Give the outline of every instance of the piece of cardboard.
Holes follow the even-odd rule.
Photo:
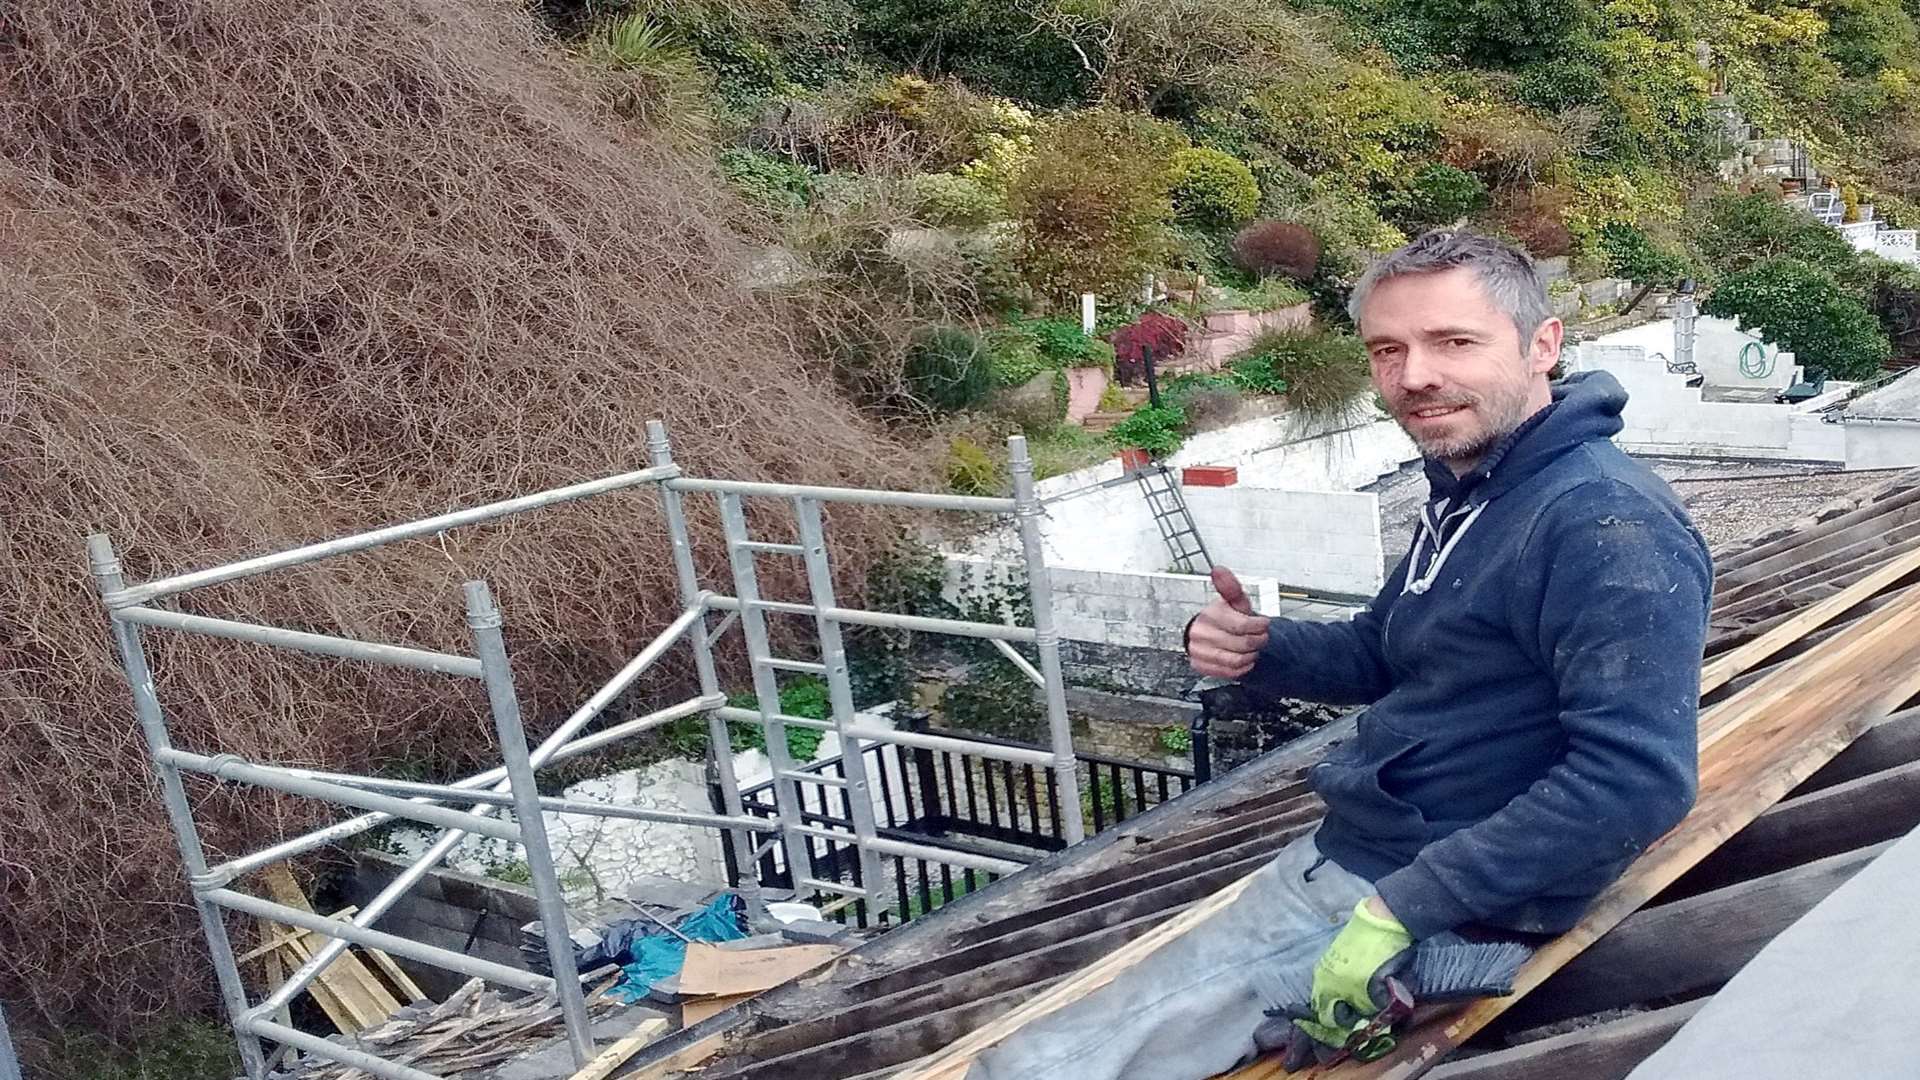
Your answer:
[[[682,1028],[690,1027],[711,1016],[724,1011],[733,1005],[758,995],[754,994],[738,994],[724,996],[700,998],[687,1001],[682,1006]]]
[[[696,942],[688,945],[684,964],[679,977],[679,993],[690,996],[728,996],[756,993],[784,983],[841,955],[845,951],[837,946],[801,945],[742,951],[724,950],[705,943]]]

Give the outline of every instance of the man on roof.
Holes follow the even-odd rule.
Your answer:
[[[1664,482],[1612,444],[1627,396],[1614,378],[1596,370],[1549,382],[1564,336],[1532,260],[1510,245],[1462,231],[1434,231],[1377,261],[1355,286],[1349,305],[1384,403],[1422,452],[1431,489],[1412,545],[1372,602],[1349,622],[1290,621],[1257,615],[1229,569],[1214,570],[1217,598],[1188,624],[1187,651],[1194,670],[1280,696],[1362,707],[1354,734],[1308,773],[1328,810],[1318,830],[1289,844],[1232,904],[1073,1006],[1040,1019],[980,1058],[970,1078],[1201,1080],[1277,1048],[1294,1068],[1356,1045],[1386,1001],[1384,986],[1422,943],[1463,929],[1538,939],[1571,929],[1595,897],[1691,808],[1696,789],[1698,679],[1712,585],[1707,547]],[[1311,982],[1307,1003],[1275,1000]]]

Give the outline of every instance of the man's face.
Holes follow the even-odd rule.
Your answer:
[[[1395,418],[1423,452],[1464,474],[1491,446],[1551,400],[1546,377],[1558,358],[1562,329],[1558,319],[1549,319],[1524,343],[1511,318],[1494,305],[1472,268],[1461,267],[1433,273],[1401,275],[1378,283],[1359,312],[1359,328],[1370,358],[1374,383]]]

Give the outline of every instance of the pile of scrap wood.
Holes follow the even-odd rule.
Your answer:
[[[524,1055],[529,1048],[562,1035],[561,1010],[551,995],[508,997],[474,978],[439,1004],[405,1006],[384,1023],[347,1035],[334,1036],[335,1041],[379,1056],[389,1062],[448,1077],[493,1066]],[[292,1071],[277,1075],[287,1080],[365,1080],[366,1072],[310,1056]],[[589,1001],[590,1015],[604,1016],[615,1007],[598,993]]]
[[[386,1021],[406,1004],[425,1002],[428,998],[389,955],[377,949],[353,947],[342,953],[310,983],[307,992],[339,1031],[348,1034]],[[271,993],[332,939],[320,933],[262,921],[259,945],[238,957],[241,964],[260,964],[263,986]],[[315,910],[285,863],[269,866],[262,875],[273,900],[309,912]],[[349,906],[331,917],[344,919],[353,915],[357,909]],[[283,1010],[282,1023],[291,1023]]]
[[[1700,788],[1695,810],[1598,899],[1578,927],[1543,947],[1522,971],[1514,997],[1485,1000],[1430,1020],[1379,1062],[1349,1062],[1296,1075],[1349,1078],[1412,1077],[1423,1073],[1670,885],[1845,749],[1855,738],[1920,694],[1920,489],[1909,475],[1860,504],[1719,560],[1713,619],[1715,629],[1703,670],[1703,705],[1700,715]],[[1076,1001],[1230,902],[1245,885],[1238,882],[1194,904],[906,1071],[911,1080],[960,1080],[977,1054],[1034,1019]],[[1262,1061],[1233,1074],[1239,1080],[1284,1076],[1276,1061]]]

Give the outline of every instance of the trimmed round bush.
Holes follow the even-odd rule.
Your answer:
[[[955,327],[940,327],[928,332],[911,349],[906,359],[903,375],[910,393],[920,402],[939,411],[952,412],[972,407],[984,401],[994,389],[994,371],[988,350],[974,334]]]
[[[1397,223],[1411,230],[1447,225],[1487,207],[1490,201],[1488,189],[1477,175],[1450,165],[1434,163],[1423,167],[1414,177],[1411,186],[1394,200],[1392,215]]]
[[[1260,189],[1251,169],[1232,155],[1213,148],[1193,148],[1179,151],[1172,156],[1173,185],[1171,193],[1176,214],[1183,222],[1206,227],[1230,227],[1252,216],[1259,204]]]
[[[1819,371],[1836,378],[1863,380],[1876,374],[1891,355],[1891,344],[1877,317],[1846,291],[1830,272],[1799,259],[1783,257],[1761,261],[1733,275],[1716,287],[1701,309],[1705,314],[1739,319],[1743,327],[1761,334],[1794,354],[1810,373]]]
[[[1231,245],[1232,258],[1240,268],[1254,275],[1280,275],[1296,281],[1307,281],[1316,272],[1322,252],[1322,243],[1313,231],[1298,223],[1268,220],[1249,224],[1235,235]]]

